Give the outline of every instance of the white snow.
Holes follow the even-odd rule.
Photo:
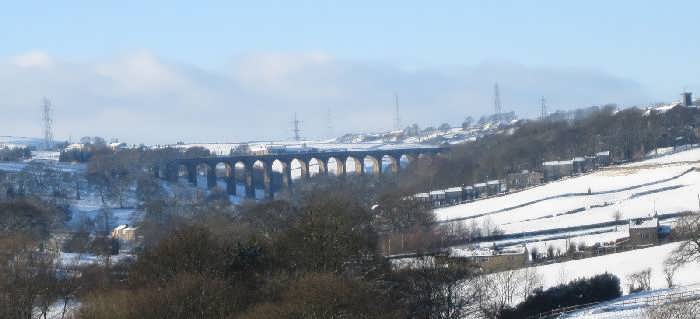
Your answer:
[[[621,285],[624,291],[628,292],[628,285],[627,276],[651,267],[651,289],[658,289],[666,287],[663,270],[663,263],[669,255],[681,243],[670,243],[663,245],[594,257],[534,267],[538,273],[543,274],[543,288],[547,288],[579,278],[590,277],[607,272],[616,275],[621,281]],[[700,284],[700,264],[696,263],[683,266],[677,272],[674,278],[674,283],[683,286],[695,284]]]
[[[53,161],[39,160],[46,164],[50,168],[58,171],[71,173],[74,172],[84,171],[86,167],[86,164],[76,163],[68,163]],[[13,172],[19,172],[26,167],[28,163],[34,160],[34,158],[26,162],[0,162],[0,171]]]
[[[98,256],[91,254],[71,253],[61,252],[57,259],[57,263],[64,267],[82,267],[92,265],[104,265],[107,261],[107,256]],[[109,256],[109,262],[113,264],[133,259],[135,255],[129,254],[121,253],[117,255],[113,255]]]
[[[656,214],[664,214],[698,210],[698,196],[700,189],[700,148],[690,150],[627,165],[612,167],[574,178],[565,179],[511,194],[438,209],[434,211],[438,220],[445,221],[468,218],[488,218],[507,234],[595,224],[614,221],[614,213],[619,210],[625,219],[647,217]],[[561,196],[577,192],[577,196]],[[590,188],[592,194],[586,194]]]
[[[58,162],[60,157],[60,152],[58,151],[33,151],[31,152],[32,160],[49,161],[53,161]]]
[[[618,319],[623,318],[648,319],[648,313],[649,307],[670,303],[685,298],[697,299],[700,295],[700,285],[692,285],[688,286],[679,286],[670,288],[639,292],[621,297],[607,302],[603,302],[594,306],[566,314],[565,318],[606,319],[613,318]]]

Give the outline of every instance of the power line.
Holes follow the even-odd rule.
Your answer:
[[[42,102],[42,117],[43,127],[44,145],[47,150],[53,148],[53,125],[52,110],[52,106],[51,102],[48,98],[44,98]]]
[[[297,113],[295,111],[294,115],[293,126],[294,140],[296,141],[300,141],[301,139],[300,133],[301,131],[300,127],[301,121],[299,121],[297,117]]]
[[[334,131],[333,133],[332,116],[331,109],[330,106],[327,110],[327,134],[329,138],[335,137],[333,135]]]
[[[542,96],[541,99],[541,112],[540,119],[543,120],[548,116],[547,106],[546,104],[546,100],[544,96]]]
[[[396,93],[394,94],[395,108],[395,112],[394,125],[396,130],[400,130],[401,128],[400,110],[399,105],[398,94]]]
[[[495,114],[501,114],[502,110],[502,106],[500,96],[499,87],[497,81],[494,86],[494,110]]]

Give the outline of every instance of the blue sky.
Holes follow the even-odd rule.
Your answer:
[[[568,108],[600,103],[638,104],[674,100],[683,88],[700,90],[700,65],[696,60],[700,53],[697,29],[700,5],[697,1],[442,1],[436,2],[414,1],[219,1],[115,1],[5,2],[0,17],[0,60],[7,62],[3,71],[0,63],[0,80],[10,82],[13,76],[42,79],[35,92],[17,93],[2,104],[13,110],[28,109],[45,94],[51,94],[59,105],[91,105],[105,111],[94,116],[109,117],[109,112],[138,116],[138,108],[130,109],[126,104],[137,104],[148,98],[152,103],[182,104],[183,118],[202,106],[219,113],[231,110],[220,106],[229,98],[284,114],[272,117],[279,127],[293,110],[308,114],[309,135],[320,136],[322,107],[336,107],[339,114],[360,104],[384,105],[378,87],[386,90],[388,105],[395,90],[406,100],[406,121],[453,121],[457,117],[484,115],[493,80],[502,81],[504,105],[523,115],[533,115],[538,95],[549,95],[554,107]],[[146,85],[140,92],[114,90],[114,81],[96,89],[89,79],[102,65],[128,64],[137,58],[136,69],[153,66],[160,72],[196,84],[200,103],[192,103],[192,97],[171,101],[171,94],[153,96]],[[177,138],[214,139],[286,138],[286,130],[263,126],[264,133],[252,134],[250,128],[234,132],[205,128]],[[358,122],[337,128],[341,131],[380,129],[392,122],[386,110],[377,113],[387,119],[362,122],[363,115],[356,116]],[[137,138],[118,128],[103,129],[101,133],[77,129],[56,129],[64,135],[96,134]],[[51,62],[51,71],[13,67],[20,57]],[[81,88],[89,92],[85,98],[51,91],[69,81],[67,89]],[[435,108],[445,104],[445,114],[425,117],[421,113],[423,107]],[[266,90],[250,89],[249,78],[265,79]],[[256,73],[256,63],[276,67],[274,72]],[[29,135],[33,132],[16,125],[6,133]],[[98,71],[98,76],[124,79],[127,75]],[[355,95],[376,96],[376,101],[362,100],[347,102]],[[291,87],[284,81],[303,82],[309,80],[308,87]],[[341,88],[343,92],[332,96],[319,93],[319,88],[332,91]],[[162,135],[145,141],[167,141],[170,127]],[[248,106],[233,110],[251,117],[261,114],[248,112]],[[278,79],[280,66],[286,75],[294,73],[292,78]],[[308,88],[300,97],[277,92],[297,92]],[[623,87],[624,95],[605,89]],[[329,80],[336,85],[323,88]],[[598,93],[601,100],[589,97]],[[287,107],[269,107],[281,103]],[[466,101],[456,102],[461,95]],[[143,77],[132,72],[128,76]]]

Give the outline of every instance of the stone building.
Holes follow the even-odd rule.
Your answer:
[[[573,160],[569,160],[565,161],[551,161],[542,163],[543,169],[543,175],[544,181],[550,181],[557,180],[563,177],[572,175],[574,167]]]
[[[506,176],[506,183],[509,189],[520,189],[536,185],[541,183],[543,178],[543,174],[539,172],[533,172],[526,170],[516,173],[511,173]]]
[[[517,269],[525,267],[529,262],[529,256],[527,248],[523,247],[515,247],[504,249],[476,248],[452,248],[446,253],[436,257],[436,262],[454,266],[478,266],[488,272],[494,272],[512,269]]]
[[[503,192],[505,192],[504,188],[500,180],[489,180],[491,181],[487,181],[487,190],[488,196],[491,196],[499,194]]]
[[[471,186],[464,186],[462,189],[462,199],[466,201],[470,201],[474,199],[475,197],[475,192],[473,187]]]
[[[446,204],[455,204],[459,203],[463,200],[462,193],[463,190],[462,187],[453,187],[445,190],[444,189],[445,196],[445,200]]]
[[[596,162],[597,166],[607,166],[611,164],[612,160],[610,153],[610,151],[604,151],[596,153]]]
[[[487,188],[487,184],[485,183],[477,183],[476,185],[475,183],[473,187],[474,191],[474,196],[475,198],[486,197],[488,194]]]
[[[437,190],[435,191],[431,191],[429,194],[431,202],[434,207],[438,207],[445,204],[446,202],[445,195],[445,191],[441,190]]]
[[[630,221],[629,228],[629,239],[625,244],[633,247],[655,245],[659,243],[659,230],[660,230],[658,218],[649,218],[635,219]]]
[[[112,237],[118,240],[123,243],[130,243],[135,241],[137,236],[137,227],[130,227],[127,225],[120,225],[112,230]]]

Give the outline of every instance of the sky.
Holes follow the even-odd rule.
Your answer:
[[[43,96],[53,101],[55,137],[76,140],[85,135],[118,138],[129,143],[220,142],[291,138],[293,113],[298,113],[304,138],[322,138],[346,133],[389,130],[394,126],[394,94],[399,96],[401,126],[417,123],[421,126],[459,125],[466,116],[478,117],[493,112],[493,83],[499,82],[503,109],[527,118],[539,115],[539,98],[545,95],[550,110],[614,103],[627,106],[677,100],[682,90],[700,90],[699,40],[697,33],[700,1],[360,1],[150,1],[7,1],[0,12],[0,135],[41,136],[40,107]]]

